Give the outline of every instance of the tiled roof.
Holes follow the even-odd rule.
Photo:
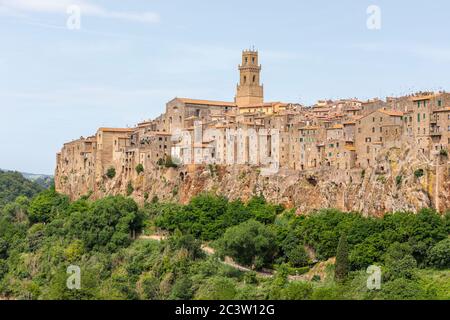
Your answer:
[[[101,127],[103,128],[99,128],[98,131],[107,132],[132,132],[136,129],[128,128],[111,128]]]
[[[176,99],[181,101],[186,104],[206,105],[218,106],[231,107],[236,107],[236,104],[232,102],[217,101],[209,100],[202,100],[186,98],[176,98]]]
[[[434,113],[439,112],[450,112],[450,107],[445,107],[447,108],[438,109],[433,111]]]
[[[400,117],[404,115],[404,113],[399,111],[392,110],[388,110],[380,109],[379,111],[382,113],[386,114],[390,116],[398,116]]]

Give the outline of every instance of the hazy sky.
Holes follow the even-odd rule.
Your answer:
[[[55,165],[55,155],[64,142],[92,134],[101,126],[130,126],[142,120],[155,117],[164,111],[166,102],[177,96],[232,101],[238,79],[237,67],[240,61],[241,50],[254,45],[260,52],[266,100],[271,100],[312,104],[318,99],[357,97],[363,99],[379,96],[398,95],[414,90],[449,90],[450,64],[450,2],[446,0],[421,1],[333,0],[324,1],[166,0],[0,0],[0,168],[39,173],[52,173]],[[69,30],[66,25],[69,15],[66,10],[72,3],[81,6],[81,30]],[[381,10],[381,30],[367,29],[367,7],[377,5]]]

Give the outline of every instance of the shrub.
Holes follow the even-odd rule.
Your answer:
[[[425,298],[425,292],[417,282],[402,278],[400,278],[386,283],[382,285],[382,298],[386,300],[419,300]]]
[[[412,255],[412,248],[406,243],[398,243],[398,242],[391,245],[384,256],[385,265],[387,269],[386,273],[385,278],[390,279],[395,279],[399,278],[412,279],[414,275],[414,271],[417,266],[417,262]]]
[[[209,279],[202,285],[200,287],[196,295],[196,299],[201,300],[231,300],[235,298],[236,292],[236,287],[235,283],[231,280],[227,278],[223,277],[214,277]]]
[[[179,166],[174,162],[173,161],[172,157],[168,155],[164,158],[160,158],[157,162],[158,167],[159,166],[163,166],[167,168],[176,168]]]
[[[447,157],[448,155],[448,151],[444,149],[441,149],[440,151],[440,155],[444,157]]]
[[[138,174],[142,174],[140,173],[144,172],[144,166],[142,164],[138,164],[135,169],[137,173]]]
[[[424,171],[423,169],[419,169],[415,171],[414,174],[417,179],[419,179],[424,176]]]
[[[127,185],[127,196],[130,196],[134,191],[133,185],[132,184],[130,180]]]
[[[313,289],[312,285],[306,282],[291,282],[285,288],[281,290],[281,299],[286,300],[308,300],[312,297]]]
[[[449,268],[450,268],[450,238],[448,238],[438,243],[433,247],[431,249],[429,252],[428,259],[430,265],[436,268],[444,269]]]
[[[107,170],[106,175],[109,179],[113,179],[116,175],[116,171],[114,167],[111,167]]]

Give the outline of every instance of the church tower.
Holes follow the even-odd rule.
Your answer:
[[[258,104],[262,104],[264,100],[263,95],[263,87],[260,83],[260,77],[261,67],[258,63],[258,52],[253,50],[245,50],[242,54],[242,63],[239,67],[240,75],[240,83],[237,87],[237,93],[235,99],[235,103],[239,106],[245,106]]]

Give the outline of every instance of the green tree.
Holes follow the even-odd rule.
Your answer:
[[[275,235],[270,229],[261,223],[253,220],[250,220],[237,226],[229,228],[221,239],[217,243],[219,254],[223,256],[229,256],[239,263],[245,265],[259,268],[272,261],[278,249],[275,240]]]
[[[38,195],[32,200],[28,209],[29,218],[32,223],[48,223],[59,214],[62,214],[69,204],[69,201],[67,197],[59,194],[52,190],[46,190]]]
[[[430,249],[428,256],[428,261],[430,265],[436,268],[443,269],[449,269],[450,267],[450,238],[446,238],[448,239],[443,240]]]
[[[398,242],[391,245],[388,249],[384,256],[384,262],[386,269],[385,278],[389,280],[390,279],[395,279],[399,278],[412,279],[414,275],[415,268],[417,267],[417,263],[412,254],[412,248],[406,243],[398,243]]]
[[[335,278],[337,282],[342,282],[346,280],[348,275],[349,270],[348,251],[348,246],[347,237],[346,233],[343,233],[340,238],[338,246],[336,255]]]

